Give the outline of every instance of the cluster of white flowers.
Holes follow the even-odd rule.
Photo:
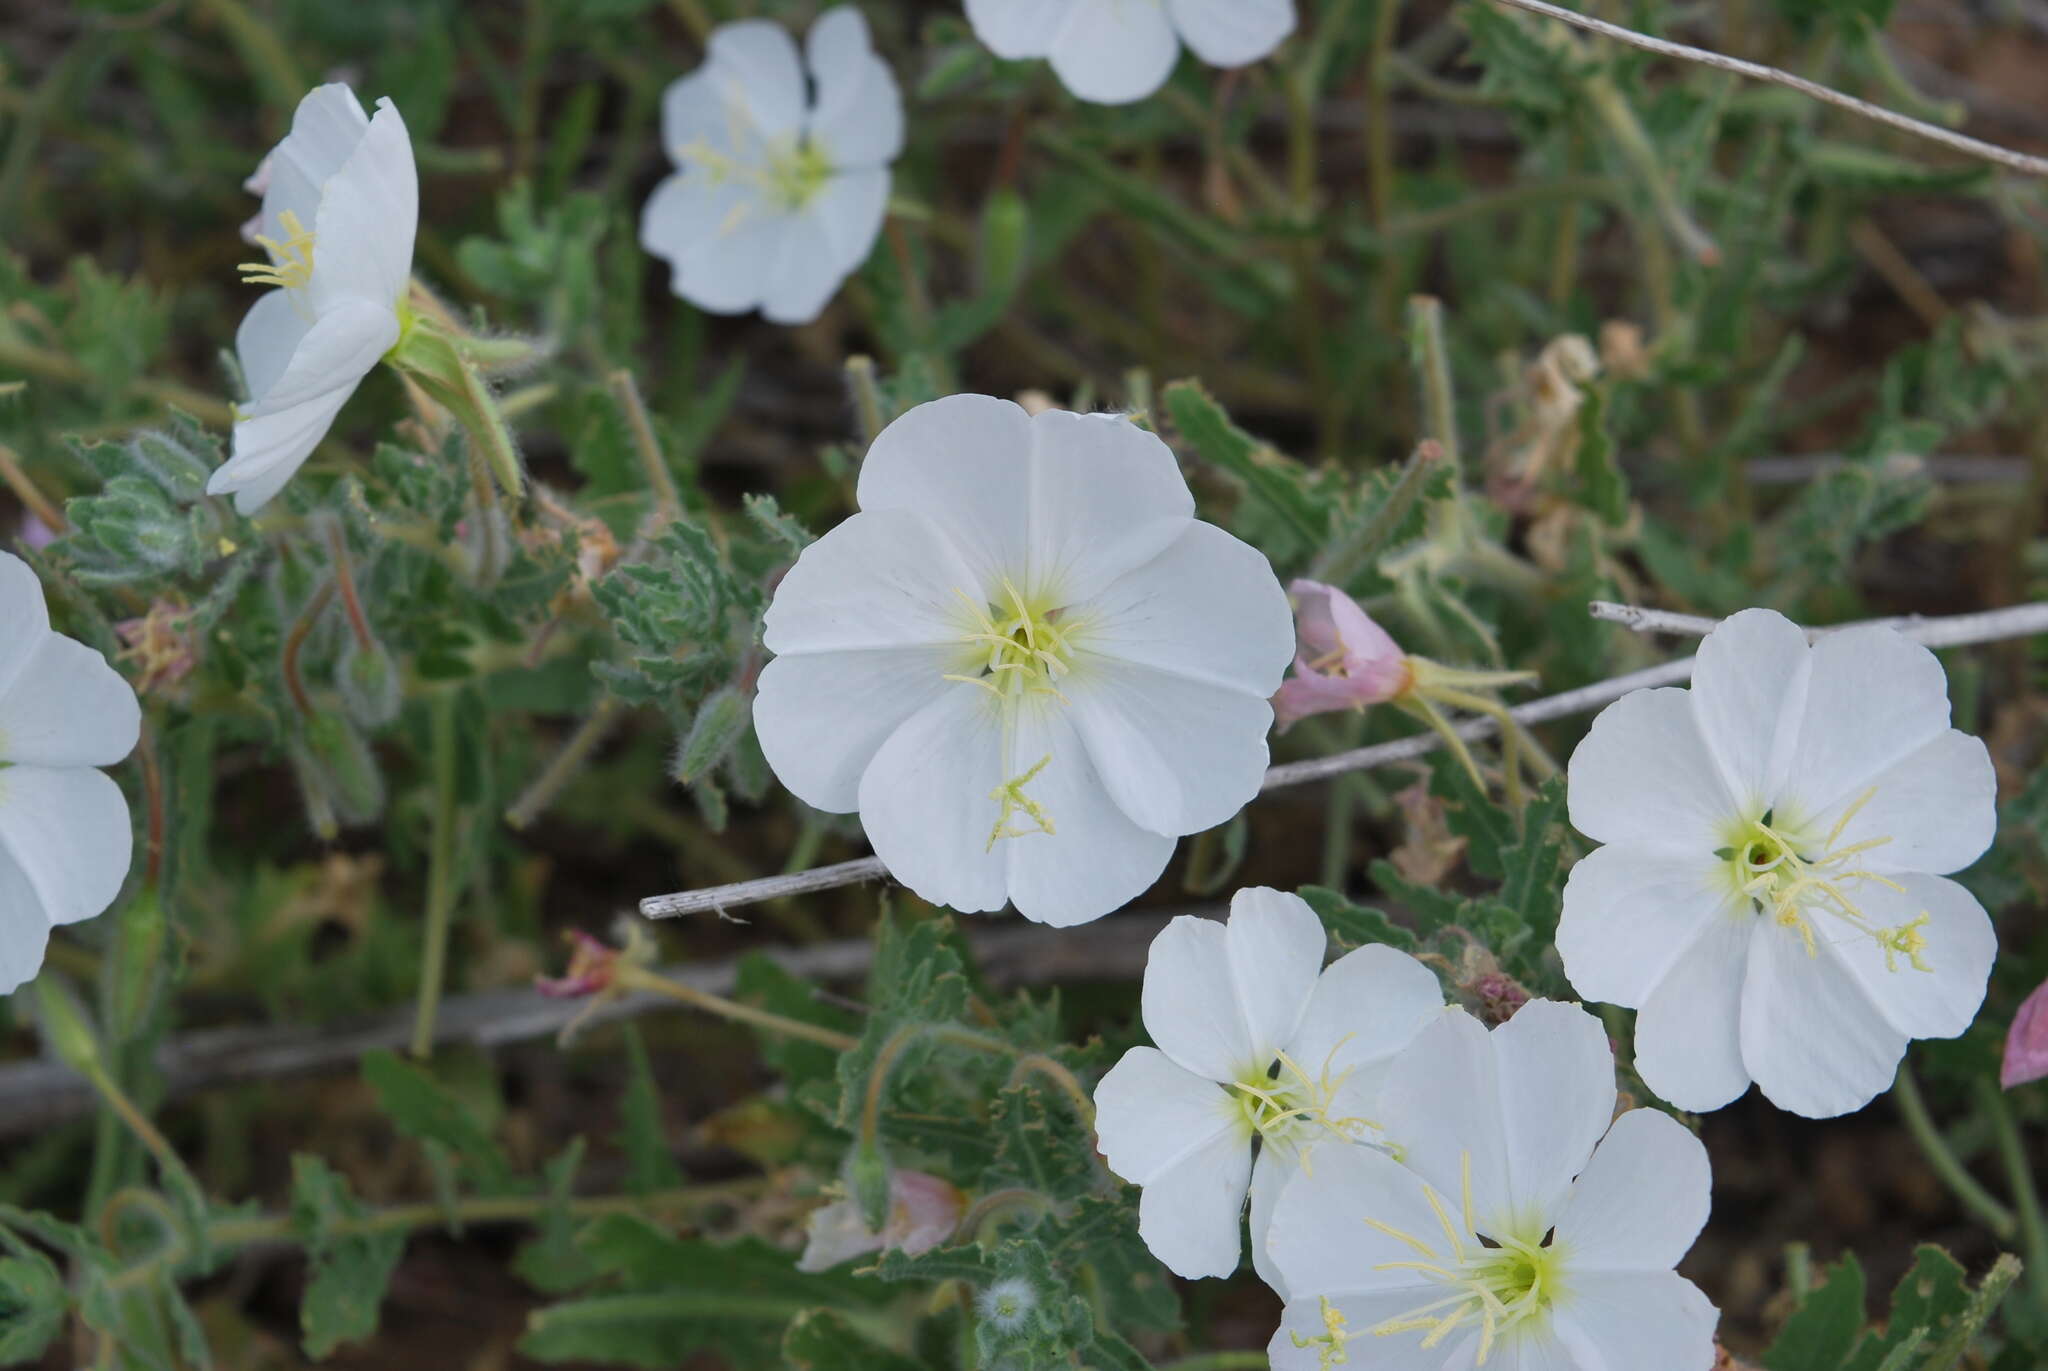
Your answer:
[[[1614,1068],[1603,1026],[1583,1008],[1534,999],[1493,1032],[1444,1002],[1435,975],[1410,956],[1379,945],[1356,949],[1325,968],[1323,925],[1298,896],[1250,889],[1235,897],[1227,924],[1179,917],[1153,943],[1142,994],[1144,1024],[1159,1047],[1133,1047],[1096,1089],[1100,1148],[1113,1172],[1142,1187],[1140,1233],[1160,1260],[1183,1277],[1228,1276],[1238,1267],[1247,1188],[1254,1267],[1287,1305],[1269,1351],[1274,1367],[1321,1370],[1353,1360],[1347,1343],[1367,1338],[1375,1365],[1419,1371],[1487,1365],[1663,1368],[1704,1371],[1713,1364],[1716,1311],[1674,1268],[1706,1221],[1710,1175],[1704,1146],[1670,1117],[1643,1109],[1615,1118]]]
[[[965,10],[977,36],[995,55],[1007,59],[1046,58],[1066,88],[1082,100],[1117,105],[1143,99],[1162,87],[1174,69],[1183,43],[1209,65],[1228,68],[1247,65],[1271,54],[1296,26],[1295,0],[966,0]]]

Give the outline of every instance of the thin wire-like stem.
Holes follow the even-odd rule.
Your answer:
[[[505,820],[515,831],[527,828],[545,811],[562,789],[583,767],[616,725],[622,710],[617,700],[608,696],[579,725],[543,770],[506,811]]]
[[[791,875],[781,875],[642,899],[639,912],[650,919],[726,910],[750,904],[885,878],[889,873],[879,858],[868,857]],[[1991,611],[1936,618],[1913,616],[1864,622],[1883,624],[1930,648],[1950,648],[2048,633],[2048,601]],[[1691,678],[1695,660],[1688,656],[1506,709],[1505,718],[1523,727],[1592,711],[1638,689],[1683,684]],[[1269,768],[1260,790],[1269,791],[1417,758],[1445,745],[1445,737],[1428,730],[1410,737]],[[1703,632],[1717,622],[1595,601],[1594,616],[1619,622],[1660,624],[1656,631]],[[1467,742],[1497,734],[1501,724],[1483,715],[1452,725],[1449,733]],[[1837,625],[1814,633],[1862,625]]]
[[[629,965],[622,965],[617,972],[615,983],[621,990],[650,992],[717,1016],[791,1037],[799,1038],[842,1052],[852,1050],[860,1041],[851,1035],[747,1005],[675,981],[652,971]]]
[[[1934,1123],[1908,1065],[1902,1062],[1891,1094],[1904,1123],[1932,1169],[1964,1206],[1978,1217],[2000,1241],[2008,1241],[2017,1229],[2013,1211],[1972,1176]]]
[[[2048,178],[2048,160],[1995,145],[1882,107],[1777,68],[1651,36],[1542,0],[1493,0],[1500,4],[1563,22],[1652,53],[1783,86],[1868,119],[2029,176]]]
[[[431,746],[433,805],[430,836],[425,938],[414,1031],[411,1043],[412,1055],[421,1059],[432,1055],[436,1016],[446,972],[447,954],[458,887],[455,870],[456,784],[455,695],[448,691],[432,701]]]
[[[654,499],[656,515],[665,522],[678,516],[683,508],[679,492],[652,426],[652,422],[634,375],[630,370],[622,368],[611,372],[607,385],[627,424]]]
[[[2048,1303],[2048,1219],[2044,1214],[2029,1155],[2014,1118],[1997,1083],[1985,1076],[1977,1081],[1980,1098],[1992,1124],[1993,1135],[2008,1176],[2008,1184],[2017,1218],[2018,1230],[2026,1253],[2025,1264],[2029,1285],[2036,1303]]]

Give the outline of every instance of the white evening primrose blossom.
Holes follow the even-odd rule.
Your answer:
[[[37,975],[52,927],[92,917],[104,911],[120,891],[130,866],[132,835],[128,807],[119,787],[99,767],[116,764],[134,750],[141,716],[133,690],[100,653],[51,630],[40,585],[26,562],[0,552],[0,994],[10,993]]]
[[[1569,815],[1576,829],[1603,845],[1571,871],[1557,941],[1569,980],[1582,996],[1638,1009],[1635,1064],[1648,1085],[1681,1109],[1714,1110],[1739,1096],[1753,1079],[1777,1106],[1813,1118],[1855,1111],[1889,1085],[1909,1039],[1958,1036],[1977,1014],[1996,949],[1992,924],[1973,896],[1943,876],[1971,864],[1988,846],[1995,829],[1995,776],[1983,743],[1950,727],[1946,677],[1935,655],[1889,628],[1872,626],[1829,633],[1815,642],[1778,613],[1754,608],[1727,619],[1703,641],[1690,687],[1635,691],[1601,713],[1569,764]]]
[[[1440,1014],[1391,1065],[1377,1104],[1393,1153],[1365,1147],[1326,1150],[1289,1181],[1276,1203],[1268,1235],[1271,1260],[1286,1280],[1287,1309],[1268,1349],[1274,1371],[1324,1371],[1346,1364],[1388,1371],[1710,1371],[1718,1313],[1697,1288],[1673,1270],[1700,1231],[1709,1209],[1710,1166],[1701,1142],[1668,1115],[1640,1108],[1613,1119],[1616,1094],[1611,1053],[1600,1021],[1576,1006],[1534,999],[1491,1033],[1460,1009]]]
[[[817,318],[847,276],[866,259],[882,227],[891,183],[890,165],[902,150],[904,123],[900,91],[887,65],[874,51],[860,11],[843,5],[825,13],[811,27],[803,56],[784,27],[766,20],[744,20],[719,27],[711,36],[705,65],[670,85],[663,98],[662,139],[679,170],[659,184],[643,210],[639,239],[646,250],[670,263],[675,294],[712,313],[733,314],[758,309],[773,323],[802,324]]]
[[[1007,400],[962,394],[918,406],[894,421],[873,443],[857,480],[860,511],[807,548],[780,584],[764,622],[764,644],[777,655],[761,674],[754,718],[764,753],[781,781],[804,802],[831,813],[858,810],[869,841],[892,875],[925,899],[966,912],[1015,907],[1035,921],[1066,926],[1097,918],[1142,893],[1164,869],[1179,836],[1223,823],[1258,792],[1267,760],[1268,702],[1293,652],[1290,609],[1263,555],[1195,515],[1192,497],[1165,443],[1121,417],[1050,411],[1033,416]]]
[[[301,101],[286,138],[268,155],[250,185],[262,193],[262,210],[246,232],[266,258],[240,268],[247,284],[272,287],[248,310],[235,341],[251,401],[236,410],[231,458],[211,476],[208,493],[234,495],[238,511],[251,514],[272,499],[301,467],[363,378],[401,341],[417,220],[417,177],[410,140],[400,115],[389,99],[380,100],[371,118],[345,84],[316,87]]]
[[[1240,67],[1267,57],[1295,28],[1295,0],[966,0],[966,14],[978,37],[997,56],[1008,60],[1047,58],[1064,85],[1081,100],[1105,104],[1131,103],[1157,91],[1173,72],[1183,42],[1204,62],[1217,67]]]
[[[1237,892],[1227,924],[1182,915],[1154,938],[1143,982],[1142,1018],[1157,1047],[1133,1047],[1096,1087],[1098,1142],[1112,1172],[1142,1187],[1140,1233],[1156,1257],[1184,1278],[1229,1276],[1239,1265],[1241,1220],[1249,1187],[1254,1262],[1262,1276],[1279,1288],[1262,1240],[1274,1200],[1291,1175],[1322,1166],[1325,1153],[1377,1138],[1375,1097],[1389,1060],[1444,1009],[1436,976],[1409,955],[1379,944],[1358,948],[1323,968],[1326,934],[1318,918],[1298,896],[1261,888]]]

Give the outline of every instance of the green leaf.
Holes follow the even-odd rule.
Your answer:
[[[1834,1371],[1842,1366],[1863,1333],[1865,1286],[1863,1271],[1853,1254],[1846,1254],[1828,1272],[1825,1281],[1809,1291],[1761,1359],[1768,1371]]]
[[[61,1273],[46,1257],[23,1245],[16,1256],[0,1258],[0,1366],[36,1361],[62,1328],[70,1312],[70,1299]]]
[[[1891,154],[1862,143],[1817,139],[1800,147],[1800,156],[1816,182],[1874,193],[1965,193],[1983,190],[1993,179],[1994,169],[1983,163],[1971,162],[1958,165],[1931,165]]]
[[[1261,444],[1233,424],[1223,410],[1196,380],[1170,382],[1162,391],[1162,402],[1176,429],[1202,458],[1242,481],[1250,494],[1283,522],[1306,551],[1319,547],[1328,531],[1328,511],[1309,495],[1307,470],[1269,445]]]
[[[595,1264],[576,1241],[583,1225],[571,1210],[574,1183],[587,1146],[580,1136],[546,1165],[544,1178],[548,1204],[538,1217],[536,1236],[521,1247],[513,1261],[519,1276],[536,1289],[551,1294],[565,1293],[590,1282],[599,1272]]]
[[[1419,943],[1413,933],[1395,923],[1381,910],[1355,904],[1339,891],[1319,886],[1305,886],[1297,892],[1320,917],[1331,936],[1346,950],[1369,944],[1384,944],[1412,954]]]
[[[1001,1090],[990,1115],[990,1126],[999,1139],[986,1186],[1007,1183],[1060,1200],[1074,1199],[1093,1191],[1098,1175],[1090,1129],[1080,1125],[1065,1099],[1053,1099],[1032,1080]]]
[[[628,1023],[622,1029],[628,1063],[627,1082],[621,1098],[621,1130],[617,1140],[627,1155],[627,1187],[637,1195],[682,1185],[684,1178],[667,1142],[659,1095],[643,1039],[636,1025]]]
[[[850,1034],[862,1027],[855,1015],[822,999],[818,987],[796,976],[762,953],[750,953],[741,960],[736,978],[735,999],[799,1021]],[[765,1031],[758,1036],[763,1059],[791,1089],[799,1089],[813,1081],[834,1079],[840,1054],[826,1045]]]
[[[1627,481],[1618,464],[1616,445],[1606,429],[1606,415],[1610,394],[1609,385],[1593,385],[1583,391],[1584,401],[1578,416],[1580,439],[1575,461],[1582,502],[1611,526],[1618,527],[1627,521],[1629,500]]]
[[[1566,814],[1566,783],[1562,775],[1549,778],[1525,804],[1519,816],[1519,838],[1501,849],[1502,885],[1500,901],[1519,914],[1540,942],[1552,941],[1560,910],[1559,870],[1563,855],[1563,843],[1556,837]]]
[[[299,1154],[293,1156],[292,1229],[307,1251],[309,1274],[300,1313],[305,1350],[314,1358],[324,1358],[345,1342],[368,1338],[377,1332],[380,1308],[394,1270],[405,1248],[404,1230],[376,1231],[365,1224],[372,1214],[352,1196],[346,1180],[315,1156]]]
[[[365,1054],[362,1063],[363,1077],[376,1093],[381,1106],[401,1132],[422,1142],[439,1143],[464,1162],[486,1190],[513,1190],[513,1172],[502,1151],[484,1128],[458,1099],[420,1068],[404,1062],[388,1050],[378,1049]]]
[[[781,1351],[784,1364],[792,1371],[922,1371],[921,1364],[881,1347],[853,1325],[844,1315],[825,1309],[803,1311],[791,1321],[783,1337]]]

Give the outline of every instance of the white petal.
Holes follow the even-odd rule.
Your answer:
[[[292,292],[276,288],[259,297],[246,314],[237,331],[236,350],[252,404],[260,406],[267,392],[281,379],[290,360],[311,327],[312,316],[305,306],[295,303]]]
[[[1815,643],[1806,706],[1784,795],[1802,814],[1819,814],[1863,791],[1876,777],[1947,729],[1950,717],[1946,677],[1935,654],[1887,627],[1866,627],[1828,634]]]
[[[323,187],[315,228],[314,268],[308,290],[317,316],[345,299],[364,297],[391,310],[408,291],[418,212],[418,182],[410,137],[396,108],[388,98],[380,100],[368,128],[345,163]]]
[[[134,749],[139,733],[139,707],[132,686],[95,650],[60,634],[42,633],[39,646],[0,696],[0,762],[65,767],[113,765]]]
[[[1120,416],[1049,410],[1032,417],[1033,459],[1028,569],[1034,587],[1057,587],[1062,604],[1095,598],[1123,575],[1154,559],[1184,534],[1194,516],[1194,501],[1171,451],[1160,438]]]
[[[1345,1078],[1344,1085],[1331,1107],[1338,1117],[1374,1117],[1380,1086],[1393,1058],[1444,1011],[1444,994],[1435,974],[1412,956],[1385,945],[1368,945],[1353,950],[1329,965],[1317,980],[1302,1018],[1286,1047],[1291,1058],[1307,1072]]]
[[[1780,792],[1791,761],[1796,732],[1804,711],[1811,654],[1804,631],[1783,616],[1768,609],[1748,609],[1725,620],[1701,643],[1692,679],[1691,700],[1699,729],[1744,814],[1760,815]]]
[[[1054,926],[1070,926],[1098,918],[1134,900],[1156,881],[1174,852],[1175,839],[1139,828],[1112,801],[1067,709],[1043,700],[1020,709],[1003,768],[1004,779],[1015,779],[1043,760],[1046,766],[1023,790],[1042,807],[1055,833],[1028,832],[996,842],[997,854],[1007,861],[1007,885],[1011,903],[1028,919]],[[999,801],[985,794],[976,812],[984,824],[983,842],[1000,814]],[[1011,821],[1012,828],[1031,829],[1021,814]]]
[[[1095,1088],[1098,1144],[1111,1171],[1130,1183],[1150,1187],[1177,1170],[1210,1171],[1211,1190],[1199,1174],[1188,1174],[1167,1182],[1170,1192],[1205,1204],[1204,1211],[1185,1224],[1141,1208],[1141,1230],[1154,1254],[1182,1277],[1227,1276],[1238,1267],[1239,1254],[1238,1222],[1244,1199],[1244,1170],[1252,1153],[1248,1126],[1227,1092],[1215,1083],[1187,1071],[1153,1048],[1132,1048]],[[1234,1194],[1227,1182],[1236,1177]]]
[[[972,582],[970,573],[952,547],[928,520],[897,510],[856,513],[806,548],[780,584],[764,619],[763,642],[779,655],[959,643],[966,630],[960,596]]]
[[[744,123],[761,141],[794,137],[801,131],[808,101],[807,83],[795,41],[781,25],[764,19],[749,19],[721,25],[711,35],[706,68],[718,83],[722,100],[735,126]]]
[[[1059,688],[1071,703],[1073,719],[1111,796],[1126,815],[1148,831],[1168,835],[1193,834],[1226,821],[1258,794],[1269,757],[1266,739],[1273,718],[1270,704],[1256,696],[1083,652]]]
[[[1491,1034],[1465,1012],[1447,1009],[1393,1063],[1380,1095],[1379,1120],[1406,1163],[1447,1197],[1460,1195],[1468,1155],[1475,1217],[1482,1233],[1544,1229],[1611,1118],[1615,1094],[1612,1057],[1601,1021],[1577,1006],[1533,999]]]
[[[1489,1035],[1498,1061],[1502,1116],[1509,1140],[1508,1163],[1514,1203],[1521,1212],[1552,1216],[1613,1119],[1616,1097],[1613,1053],[1601,1019],[1579,1006],[1541,999],[1530,1001]]]
[[[1711,1166],[1703,1143],[1676,1120],[1653,1109],[1633,1109],[1616,1120],[1575,1182],[1556,1224],[1555,1242],[1565,1253],[1571,1272],[1646,1270],[1667,1272],[1684,1257],[1706,1222],[1710,1208]]]
[[[1348,1362],[1324,1359],[1325,1319],[1320,1298],[1297,1290],[1267,1348],[1271,1371],[1328,1371],[1331,1366],[1351,1366],[1363,1371],[1470,1371],[1476,1364],[1477,1323],[1467,1324],[1475,1332],[1453,1335],[1447,1343],[1424,1348],[1425,1329],[1375,1337],[1369,1330],[1381,1323],[1393,1321],[1444,1298],[1442,1286],[1416,1285],[1396,1289],[1331,1296],[1328,1303],[1345,1319]],[[1494,1346],[1482,1371],[1520,1371],[1521,1342]],[[1415,1254],[1404,1248],[1405,1256],[1388,1260],[1412,1260]]]
[[[670,262],[672,292],[701,309],[718,314],[741,314],[758,307],[779,261],[791,227],[790,216],[765,209],[755,188],[743,181],[715,178],[699,169],[690,169],[663,180],[642,209],[640,241],[645,250]]]
[[[1706,932],[1655,987],[1638,1014],[1634,1031],[1634,1065],[1645,1082],[1663,1099],[1690,1112],[1708,1112],[1728,1104],[1746,1091],[1751,1079],[1741,1048],[1743,996],[1752,939],[1757,935],[1754,914],[1710,922]]]
[[[323,186],[342,168],[362,138],[370,120],[353,92],[346,84],[330,83],[311,90],[296,108],[289,133],[265,159],[261,232],[279,242],[290,236],[280,223],[283,212],[291,211],[306,229],[314,228]]]
[[[28,766],[0,768],[0,845],[27,876],[50,923],[69,923],[101,914],[119,893],[130,865],[132,834],[127,803],[118,786],[102,772],[87,768],[52,769]]]
[[[1989,846],[1996,830],[1997,779],[1983,741],[1953,729],[1944,731],[1872,779],[1868,787],[1812,819],[1808,830],[1818,833],[1832,832],[1851,806],[1865,801],[1841,827],[1835,848],[1883,841],[1854,858],[1851,864],[1882,872],[1950,873],[1971,865]]]
[[[1741,1038],[1744,1063],[1764,1094],[1779,1108],[1813,1118],[1833,1117],[1859,1109],[1891,1083],[1908,1037],[1886,1021],[1842,962],[1825,947],[1810,955],[1798,931],[1760,918],[1751,947],[1742,1001]]]
[[[1143,1021],[1156,1044],[1183,1067],[1218,1082],[1261,1078],[1296,1033],[1321,969],[1328,936],[1313,912],[1298,897],[1263,888],[1238,891],[1227,924],[1185,915],[1176,918],[1152,941],[1141,998]]]
[[[912,715],[958,684],[944,680],[950,649],[931,647],[902,647],[792,654],[778,657],[763,668],[752,716],[762,750],[780,782],[809,806],[832,813],[846,813],[858,808],[860,778],[887,737]]]
[[[1071,10],[1091,0],[965,0],[966,15],[978,38],[998,57],[1012,60],[1047,56],[1053,36],[1057,32]]]
[[[1866,918],[1875,926],[1893,928],[1927,915],[1927,922],[1920,930],[1925,944],[1918,957],[1931,970],[1919,970],[1906,955],[1894,953],[1890,963],[1875,939],[1843,930],[1829,931],[1824,917],[1815,929],[1890,1025],[1910,1038],[1950,1038],[1967,1030],[1981,1005],[1997,946],[1996,934],[1986,913],[1965,887],[1943,877],[1908,873],[1896,877],[1905,890],[1897,892],[1870,882],[1857,887],[1853,896]]]
[[[871,446],[858,477],[857,495],[861,510],[907,509],[931,520],[956,544],[984,594],[1000,591],[1002,578],[1020,576],[1025,569],[1033,439],[1029,416],[1011,401],[963,393],[916,406],[888,425]]]
[[[0,845],[0,997],[9,994],[37,975],[44,958],[52,923],[41,898],[20,864]]]
[[[4,691],[19,672],[25,668],[50,631],[46,604],[39,579],[26,562],[14,554],[0,551],[0,691]]]
[[[1085,3],[1074,5],[1052,39],[1049,55],[1053,68],[1070,92],[1085,101],[1120,105],[1142,99],[1159,89],[1171,74],[1179,53],[1179,42],[1159,0],[1127,0],[1121,3]]]
[[[762,314],[771,322],[799,326],[819,317],[848,275],[865,260],[881,228],[886,207],[890,174],[885,170],[848,172],[832,178],[808,208],[788,218],[781,241],[780,256],[771,268],[763,291]]]
[[[1596,841],[1695,855],[1714,850],[1724,844],[1723,827],[1737,816],[1736,805],[1702,739],[1687,691],[1677,688],[1635,690],[1603,710],[1569,762],[1568,803],[1572,826]]]
[[[1719,1313],[1693,1283],[1671,1271],[1591,1274],[1573,1279],[1569,1298],[1558,1306],[1551,1317],[1555,1336],[1570,1352],[1579,1368],[1655,1368],[1659,1371],[1711,1371],[1717,1359],[1714,1335]]]
[[[895,159],[903,149],[904,117],[900,91],[888,65],[874,52],[867,25],[859,10],[848,4],[828,10],[813,24],[806,42],[808,63],[815,86],[815,101],[807,126],[813,141],[824,149],[835,168],[882,167]]]
[[[994,807],[988,796],[1006,777],[998,773],[1002,754],[1001,721],[986,692],[960,683],[908,719],[883,744],[860,779],[858,799],[862,825],[874,849],[896,879],[929,902],[964,912],[986,912],[1002,908],[1008,899],[1005,855],[988,847]]]
[[[743,101],[728,103],[726,86],[709,65],[671,82],[662,93],[661,132],[665,151],[678,167],[686,164],[691,154],[709,153],[751,164],[762,152],[755,132],[745,114]]]
[[[1287,1282],[1270,1254],[1269,1243],[1272,1216],[1280,1194],[1302,1167],[1298,1149],[1268,1138],[1262,1144],[1252,1166],[1249,1196],[1249,1239],[1254,1268],[1260,1279],[1284,1301],[1290,1297]]]
[[[1296,27],[1295,0],[1167,0],[1168,12],[1183,41],[1205,62],[1218,67],[1240,67],[1269,55]]]
[[[1241,1234],[1244,1199],[1252,1162],[1249,1146],[1228,1129],[1209,1138],[1177,1164],[1158,1175],[1141,1193],[1139,1231],[1151,1252],[1177,1274],[1186,1278],[1227,1277],[1237,1269],[1242,1251]]]
[[[253,513],[274,496],[310,455],[365,375],[397,340],[399,327],[394,311],[365,301],[345,302],[321,317],[305,335],[275,385],[234,424],[232,457],[208,479],[208,494],[237,493],[236,507],[244,514]]]
[[[1269,699],[1279,685],[1295,650],[1292,613],[1284,592],[1264,556],[1217,527],[1196,520],[1162,554],[1119,579],[1094,599],[1074,609],[1073,622],[1087,625],[1081,640],[1089,651]]]
[[[1370,1323],[1431,1301],[1419,1296],[1438,1288],[1411,1270],[1386,1269],[1383,1263],[1413,1261],[1416,1251],[1365,1220],[1371,1219],[1431,1243],[1443,1242],[1441,1227],[1424,1194],[1421,1178],[1376,1149],[1365,1147],[1319,1147],[1312,1170],[1298,1171],[1282,1187],[1267,1234],[1268,1252],[1295,1300],[1316,1308],[1314,1297],[1390,1291],[1413,1297],[1373,1319],[1352,1322],[1353,1335],[1366,1336]],[[1392,1338],[1375,1342],[1375,1356],[1380,1345],[1398,1346]],[[1449,1200],[1455,1211],[1456,1191]],[[1322,1332],[1319,1317],[1314,1332]]]
[[[1555,943],[1572,986],[1585,999],[1639,1008],[1716,921],[1750,917],[1750,901],[1730,888],[1724,863],[1704,850],[1688,855],[1616,845],[1598,848],[1574,866],[1566,882]]]

